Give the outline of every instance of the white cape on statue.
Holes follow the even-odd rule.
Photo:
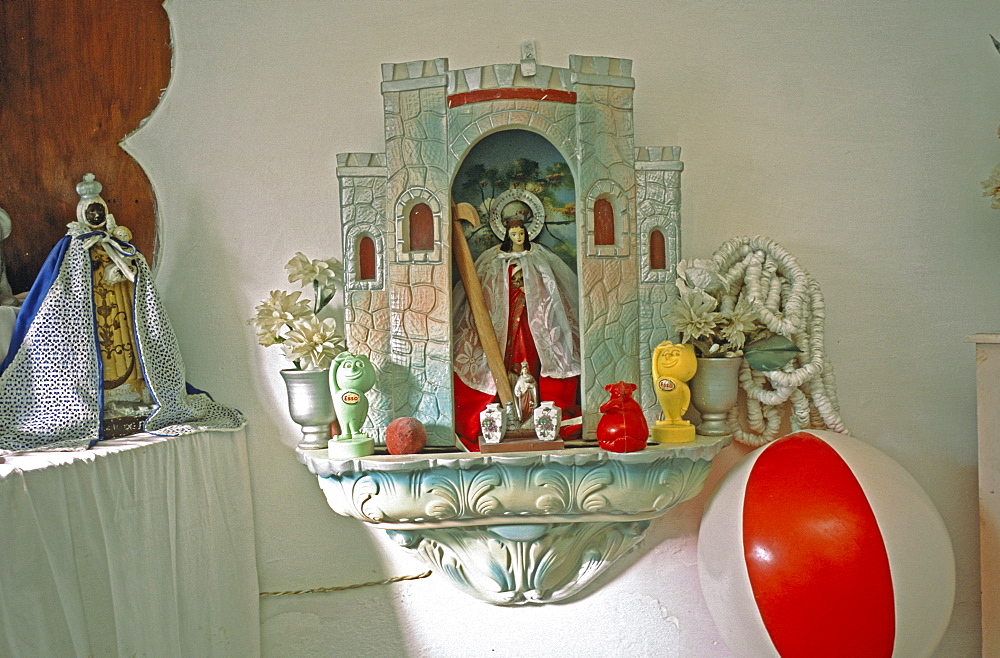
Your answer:
[[[103,376],[96,330],[90,255],[85,243],[96,235],[132,262],[135,271],[133,313],[139,364],[154,401],[154,408],[143,422],[143,431],[157,435],[170,436],[210,429],[238,429],[245,424],[240,412],[214,402],[209,396],[188,386],[177,340],[154,287],[146,261],[131,244],[73,222],[68,233],[51,252],[19,312],[8,355],[0,365],[0,454],[37,450],[83,450],[102,438]]]
[[[576,275],[559,257],[541,245],[533,244],[529,252],[503,252],[498,245],[488,249],[476,260],[476,271],[483,289],[485,302],[502,351],[506,344],[507,336],[509,281],[508,266],[517,263],[522,269],[529,328],[540,356],[542,377],[564,378],[581,375],[579,327],[577,306],[578,290]],[[491,394],[496,394],[496,387],[480,342],[464,287],[460,282],[453,291],[453,316],[455,324],[454,355],[454,370],[464,383],[477,390]]]

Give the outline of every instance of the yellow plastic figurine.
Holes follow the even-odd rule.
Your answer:
[[[664,341],[655,348],[652,357],[652,373],[656,394],[663,413],[663,419],[656,422],[651,429],[651,439],[661,443],[680,443],[694,441],[696,432],[691,422],[682,418],[689,407],[691,396],[687,382],[695,375],[697,364],[693,344],[675,344],[669,341]]]

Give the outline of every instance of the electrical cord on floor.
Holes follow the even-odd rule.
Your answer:
[[[260,592],[259,596],[280,596],[319,593],[327,593],[354,589],[363,587],[389,584],[397,582],[421,579],[429,577],[433,572],[429,570],[423,573],[415,575],[393,577],[385,580],[369,582],[344,586],[292,591],[266,592]]]

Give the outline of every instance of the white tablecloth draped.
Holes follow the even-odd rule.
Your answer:
[[[241,430],[204,432],[169,438],[139,436],[103,442],[83,452],[39,452],[7,457],[0,467],[0,656],[259,656],[259,605],[246,436]]]

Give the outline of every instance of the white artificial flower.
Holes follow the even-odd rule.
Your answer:
[[[249,322],[257,328],[259,333],[269,333],[277,336],[280,331],[297,319],[309,313],[309,301],[299,299],[301,292],[297,291],[289,293],[283,291],[275,290],[270,292],[270,296],[255,307],[256,314]]]
[[[335,286],[339,284],[343,281],[343,266],[339,260],[335,258],[331,258],[323,260],[315,260],[311,263],[317,270],[317,275],[316,279],[322,286],[327,287]]]
[[[682,294],[697,291],[709,291],[718,287],[722,282],[715,263],[711,260],[699,259],[692,259],[691,261],[683,260],[679,261],[676,266],[676,285]]]
[[[762,326],[758,323],[758,315],[756,311],[745,298],[741,297],[733,309],[728,313],[723,314],[723,320],[719,332],[722,338],[726,340],[733,350],[741,350],[747,341],[747,337]]]
[[[309,260],[302,252],[297,252],[290,261],[286,264],[285,268],[288,273],[288,279],[290,283],[300,282],[302,286],[308,286],[317,283],[322,287],[333,286],[340,282],[342,277],[342,264],[335,258]]]
[[[683,293],[670,309],[666,318],[673,328],[683,334],[687,340],[695,339],[713,335],[720,319],[720,314],[716,312],[717,302],[712,296],[702,291],[697,290],[687,293]]]
[[[314,317],[298,319],[293,322],[291,328],[287,333],[281,346],[287,358],[299,364],[302,369],[324,369],[329,367],[334,357],[344,350],[343,338],[338,334],[335,320],[331,319],[320,320]]]
[[[275,331],[270,331],[258,328],[256,334],[259,344],[264,347],[268,347],[276,344],[280,344],[284,339]]]
[[[337,331],[336,322],[332,319],[319,320],[318,316],[324,307],[330,302],[343,278],[343,266],[337,258],[309,260],[302,252],[296,252],[285,266],[289,282],[298,282],[305,287],[312,287],[314,300],[300,299],[302,292],[271,291],[270,296],[255,307],[255,314],[248,323],[255,327],[258,343],[265,347],[280,345],[283,352],[294,364],[296,369],[326,369],[334,357],[344,349],[344,339]]]

